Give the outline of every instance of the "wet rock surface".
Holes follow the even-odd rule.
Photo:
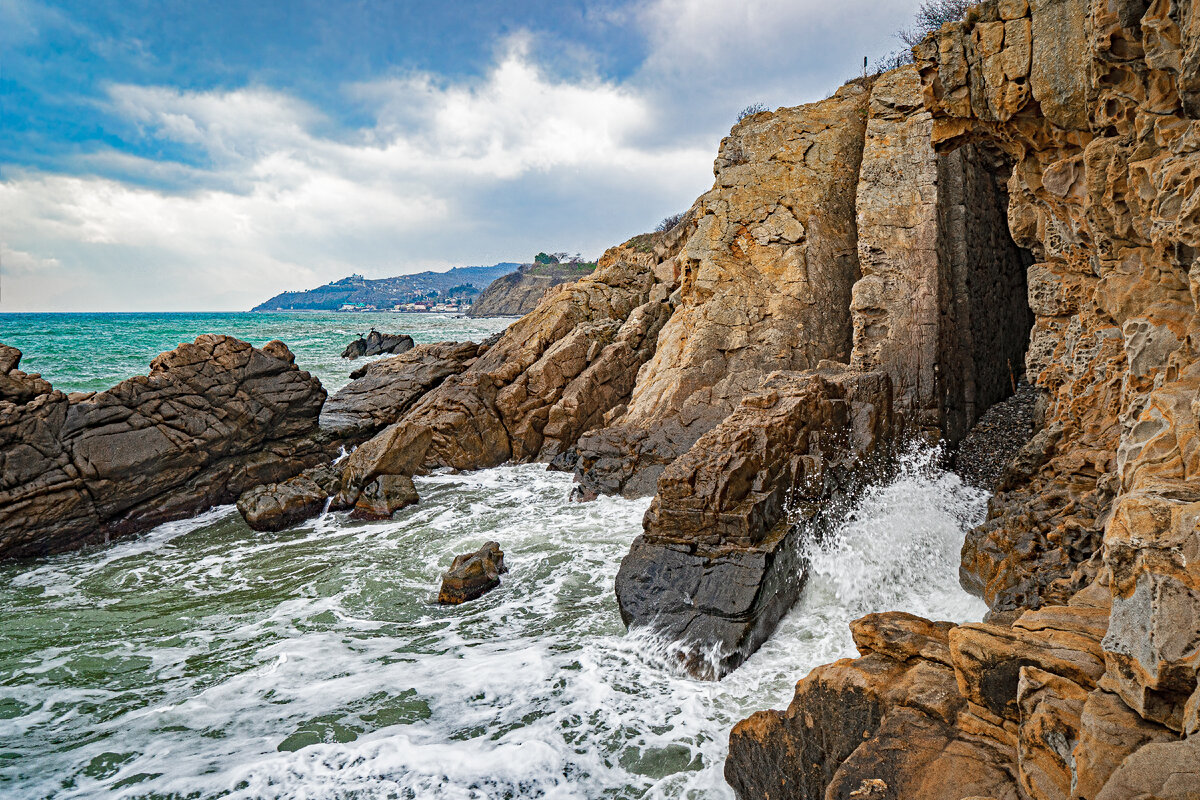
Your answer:
[[[644,523],[644,533],[634,543],[617,576],[616,593],[623,620],[628,626],[648,626],[669,641],[679,643],[685,667],[696,676],[716,680],[735,668],[759,647],[798,598],[806,576],[801,545],[803,537],[818,535],[820,520],[797,521],[797,508],[814,518],[820,504],[849,491],[851,478],[865,480],[874,460],[885,460],[892,427],[890,381],[883,373],[860,373],[827,361],[815,372],[775,372],[725,420],[664,471]]]
[[[329,443],[318,435],[316,422],[326,393],[317,380],[295,366],[292,354],[281,342],[272,342],[259,349],[231,337],[207,335],[153,359],[149,376],[131,378],[106,391],[67,397],[43,380],[17,370],[20,354],[11,347],[0,350],[0,358],[9,369],[0,378],[0,557],[24,557],[59,552],[146,530],[162,522],[190,517],[218,504],[233,502],[243,490],[262,483],[283,480],[328,456]]]
[[[342,358],[353,360],[361,357],[403,353],[413,348],[415,343],[411,336],[404,334],[397,334],[383,333],[372,328],[366,336],[361,336],[347,347],[342,354]]]
[[[455,558],[447,572],[443,574],[438,597],[439,604],[448,605],[456,605],[476,599],[499,586],[501,582],[500,576],[508,571],[504,561],[504,555],[497,542],[492,541],[485,544],[477,552],[459,555]]]
[[[993,492],[1013,462],[1035,435],[1038,402],[1041,394],[1037,388],[1022,381],[1013,396],[991,406],[975,424],[959,444],[953,455],[952,468],[967,484]]]

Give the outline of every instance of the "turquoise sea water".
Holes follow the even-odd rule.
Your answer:
[[[331,392],[346,384],[352,365],[339,357],[348,343],[372,327],[384,332],[409,334],[419,343],[447,340],[480,340],[504,329],[513,320],[504,318],[471,319],[452,315],[386,312],[366,314],[350,314],[331,312],[204,312],[198,313],[38,313],[0,314],[0,342],[22,350],[22,370],[39,373],[61,391],[100,391],[128,377],[147,374],[152,357],[206,333],[228,334],[260,346],[276,338],[286,343],[296,356],[298,365],[316,375]]]
[[[823,547],[810,550],[811,576],[800,602],[758,654],[718,684],[678,675],[660,642],[622,627],[612,589],[618,566],[640,528],[648,499],[570,502],[571,477],[534,464],[417,478],[421,502],[384,522],[361,522],[333,512],[280,533],[253,533],[229,506],[104,547],[0,565],[0,799],[155,798],[490,800],[494,798],[731,798],[722,773],[729,729],[754,710],[787,706],[795,681],[819,664],[855,653],[846,623],[870,611],[902,608],[935,619],[978,620],[983,603],[964,594],[956,580],[963,530],[983,519],[987,498],[938,468],[936,452],[913,453],[893,481],[868,492]],[[0,339],[26,352],[25,366],[68,390],[101,388],[142,372],[155,354],[203,332],[227,332],[260,344],[277,337],[292,346],[300,362],[336,389],[349,367],[337,356],[350,338],[369,327],[407,332],[420,341],[485,337],[510,322],[413,315],[266,314],[0,315]],[[467,605],[447,609],[434,603],[440,574],[454,557],[490,540],[501,542],[510,571],[497,590]]]

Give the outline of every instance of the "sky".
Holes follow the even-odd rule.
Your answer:
[[[530,259],[538,251],[580,252],[592,257],[689,205],[712,184],[712,160],[740,109],[755,102],[774,108],[819,100],[862,70],[862,61],[899,49],[893,33],[909,24],[920,0],[565,0],[405,2],[401,0],[0,0],[0,311],[242,311],[283,290],[311,288],[354,272],[373,277]]]

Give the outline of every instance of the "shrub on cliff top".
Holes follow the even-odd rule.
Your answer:
[[[683,219],[686,212],[680,212],[670,215],[662,219],[654,229],[658,232],[666,232],[675,228]]]
[[[920,43],[928,34],[937,30],[947,22],[961,20],[967,9],[974,5],[977,0],[925,0],[918,9],[913,27],[896,33],[897,37],[910,48]]]
[[[737,117],[737,122],[741,122],[744,119],[755,114],[765,112],[769,110],[766,104],[759,102],[748,105],[740,111]]]

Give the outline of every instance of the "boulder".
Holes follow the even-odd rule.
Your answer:
[[[351,516],[356,519],[375,520],[390,519],[396,511],[417,503],[420,499],[410,476],[401,474],[396,475],[380,475],[364,487],[356,500]]]
[[[353,360],[360,357],[403,353],[413,348],[415,344],[411,336],[404,334],[394,334],[382,333],[372,328],[366,336],[361,336],[345,348],[342,354],[343,358]]]
[[[106,391],[67,397],[36,376],[26,375],[16,368],[20,355],[6,347],[0,356],[10,367],[0,381],[0,557],[24,557],[58,552],[143,531],[166,521],[190,517],[216,505],[233,502],[243,491],[261,483],[284,480],[329,456],[330,442],[318,434],[317,419],[326,395],[316,378],[297,368],[288,347],[275,341],[259,349],[231,337],[207,335],[153,359],[149,376],[131,378]]]
[[[676,644],[688,671],[700,677],[718,680],[756,650],[799,596],[806,576],[803,557],[803,538],[818,535],[821,520],[788,518],[789,505],[808,509],[810,517],[834,495],[853,491],[853,479],[866,480],[873,461],[884,461],[892,425],[889,378],[880,373],[858,373],[828,362],[815,372],[775,372],[728,417],[661,473],[657,493],[645,517],[643,534],[635,540],[618,573],[615,589],[623,620],[628,626],[651,627],[661,637]]]
[[[444,605],[456,605],[476,599],[500,585],[500,576],[508,571],[504,561],[504,555],[497,542],[492,541],[485,544],[476,552],[456,556],[447,572],[443,574],[441,587],[439,591],[438,602]]]
[[[250,528],[257,531],[276,531],[283,530],[320,514],[325,508],[330,498],[340,490],[340,475],[331,465],[319,465],[283,482],[260,485],[243,493],[236,503],[238,510]]]
[[[425,394],[440,385],[447,377],[461,373],[469,367],[487,347],[470,342],[440,342],[413,346],[405,352],[373,362],[351,373],[352,381],[329,398],[321,411],[320,426],[332,436],[348,442],[360,442],[395,422]]]

